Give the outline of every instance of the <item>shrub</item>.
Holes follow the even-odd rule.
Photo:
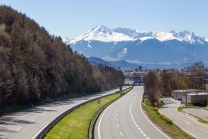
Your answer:
[[[200,102],[199,106],[206,106],[206,102]]]
[[[169,124],[174,124],[171,122],[173,121],[169,119],[169,118],[162,114],[160,114],[160,118],[165,121],[165,122]]]
[[[160,110],[156,107],[153,107],[154,112],[155,111],[157,111]]]
[[[160,97],[157,102],[158,105],[161,105],[161,102]]]

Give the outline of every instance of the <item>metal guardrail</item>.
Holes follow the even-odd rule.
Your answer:
[[[66,111],[60,115],[51,122],[44,127],[38,134],[35,138],[36,139],[42,139],[51,128],[63,118],[70,113],[76,109],[84,105],[89,102],[91,102],[100,98],[105,97],[113,94],[110,94],[108,95],[96,98],[93,99],[80,104]],[[114,93],[116,93],[120,92],[118,91],[116,92]],[[106,106],[107,108],[107,105]],[[88,130],[89,132],[89,129]]]
[[[94,128],[98,118],[104,109],[114,102],[119,99],[123,96],[126,94],[122,95],[115,99],[109,102],[100,108],[94,115],[90,122],[90,124],[88,128],[88,139],[94,139]],[[118,91],[114,93],[118,93],[121,91]],[[128,87],[127,89],[129,89]],[[107,96],[109,96],[108,94]]]
[[[38,134],[35,138],[36,139],[42,139],[50,129],[64,117],[76,109],[82,106],[91,101],[94,101],[92,100],[88,101],[87,101],[72,108],[66,111],[60,115],[47,125],[43,128],[43,130],[39,133]]]

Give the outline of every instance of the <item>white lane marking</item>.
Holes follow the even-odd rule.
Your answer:
[[[142,133],[143,133],[143,131],[139,131]]]
[[[119,124],[116,125],[119,127]]]
[[[32,122],[36,119],[34,119],[29,122]]]
[[[146,135],[144,133],[143,135],[146,137]]]
[[[117,120],[118,122],[118,117]]]
[[[118,110],[117,113],[119,112]]]
[[[195,138],[198,138],[195,136],[191,133],[186,130],[175,123],[173,124],[175,124],[181,128],[181,129],[189,134]],[[177,117],[182,120],[183,120],[183,119],[176,115],[175,116]],[[175,111],[178,112],[177,108],[175,108]],[[178,113],[182,115],[184,115],[180,113],[180,112]]]
[[[23,127],[20,127],[15,130],[17,131]]]
[[[101,139],[100,130],[101,120],[102,122],[103,117],[106,112],[112,105],[111,104],[108,108],[107,106],[107,110],[106,108],[102,115],[99,122],[98,127],[98,135],[99,139]],[[118,114],[117,115],[118,117]]]
[[[35,137],[34,135],[32,139],[35,139],[38,134],[46,127],[52,122],[50,122],[40,130],[39,131],[36,135],[35,133]]]
[[[137,129],[142,130],[140,128]]]
[[[173,113],[170,114],[173,115]]]
[[[42,116],[45,116],[45,114],[42,114]]]
[[[123,136],[122,132],[120,132],[121,136]]]
[[[189,124],[187,121],[186,124]]]
[[[170,138],[157,128],[146,116],[143,111],[141,107],[141,106],[140,104],[140,109],[145,118],[148,120],[150,124],[154,127],[167,138],[170,139]],[[142,105],[142,97],[140,101],[141,103]],[[137,96],[136,95],[136,97],[137,97]]]
[[[10,123],[23,117],[26,117],[24,116],[31,114],[30,113],[26,114],[17,118],[10,121],[6,122],[0,126],[5,125],[7,125],[5,124]]]

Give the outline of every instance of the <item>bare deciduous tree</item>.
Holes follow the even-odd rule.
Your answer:
[[[161,94],[160,92],[162,92],[159,89],[159,79],[157,75],[154,71],[152,71],[148,73],[145,77],[144,85],[145,89],[146,93],[147,91],[148,97],[148,98],[152,106],[156,105],[154,104],[157,103],[159,98]]]

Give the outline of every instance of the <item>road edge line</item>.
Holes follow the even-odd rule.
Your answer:
[[[169,137],[155,126],[146,116],[143,111],[141,107],[142,103],[142,98],[140,101],[141,105],[140,103],[140,109],[142,112],[142,113],[145,117],[150,123],[150,124],[154,125],[152,126],[154,127],[161,133],[166,137],[169,139],[171,138]]]
[[[98,135],[99,139],[101,139],[100,132],[100,125],[102,121],[103,117],[106,112],[112,105],[111,105],[107,107],[102,114],[101,118],[100,118],[98,126]]]
[[[184,131],[197,139],[197,137],[192,134],[179,126],[175,123],[173,121],[174,124],[178,126],[178,127]],[[176,112],[178,112],[177,108],[175,108]],[[181,114],[180,111],[179,113]]]

